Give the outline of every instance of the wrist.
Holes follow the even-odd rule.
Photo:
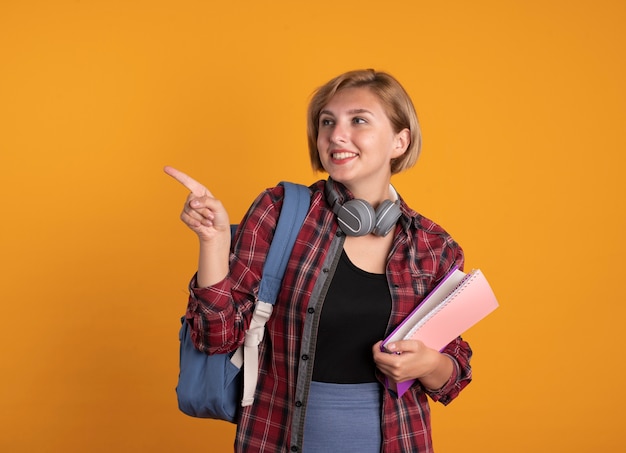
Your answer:
[[[198,235],[199,246],[202,251],[206,251],[217,252],[227,250],[230,252],[231,241],[231,237],[230,233],[226,234],[217,234],[210,236]]]
[[[431,372],[420,378],[420,382],[428,391],[435,392],[444,387],[448,383],[453,372],[453,363],[451,358],[447,354],[443,354],[435,351],[437,355],[434,366]]]

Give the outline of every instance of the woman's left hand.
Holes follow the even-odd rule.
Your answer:
[[[379,369],[392,381],[396,383],[412,379],[419,379],[426,388],[437,389],[443,386],[451,376],[452,370],[452,361],[448,356],[426,346],[423,342],[416,340],[401,340],[389,344],[385,352],[381,350],[381,342],[376,343],[373,347],[373,359]]]

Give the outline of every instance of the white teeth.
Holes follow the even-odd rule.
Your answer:
[[[332,156],[335,159],[345,159],[353,157],[357,154],[353,153],[347,152],[341,152],[339,153],[333,153]]]

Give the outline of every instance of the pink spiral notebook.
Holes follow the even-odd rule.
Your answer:
[[[485,317],[498,307],[498,302],[488,282],[480,270],[476,269],[467,274],[455,267],[429,294],[420,304],[382,343],[383,348],[391,342],[406,339],[413,339],[420,340],[427,346],[433,349],[441,350],[453,340]],[[399,398],[410,387],[414,380],[409,380],[397,384],[397,393]]]

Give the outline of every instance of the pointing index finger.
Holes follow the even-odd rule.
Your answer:
[[[207,195],[212,196],[208,189],[200,183],[192,178],[186,174],[170,166],[164,167],[164,172],[172,177],[192,192],[195,196],[199,197]]]

